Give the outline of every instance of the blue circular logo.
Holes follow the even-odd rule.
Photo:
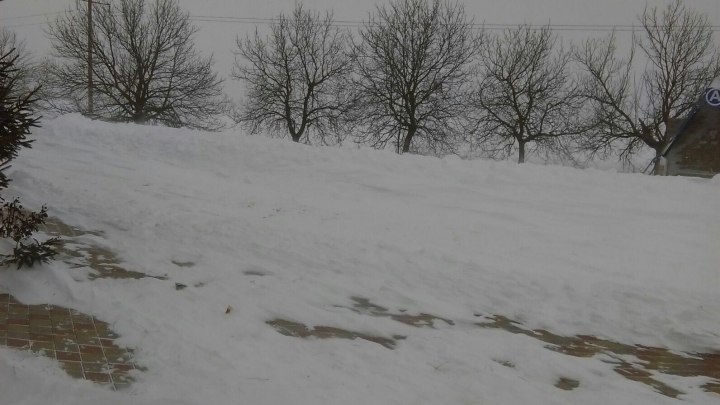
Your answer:
[[[712,88],[708,89],[708,90],[706,94],[706,100],[707,104],[713,107],[720,107],[720,89]]]

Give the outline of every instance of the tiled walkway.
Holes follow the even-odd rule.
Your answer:
[[[60,366],[72,377],[89,380],[118,390],[128,387],[133,381],[130,370],[142,370],[134,362],[132,350],[119,347],[113,342],[118,336],[108,324],[96,318],[71,309],[50,305],[24,305],[6,292],[0,291],[0,345],[35,352],[58,361]],[[67,225],[55,218],[49,218],[39,231],[53,237],[60,237],[57,260],[62,260],[74,268],[85,267],[91,269],[86,281],[101,278],[130,279],[140,279],[148,276],[142,273],[124,269],[115,254],[108,250],[77,239],[85,235],[103,236],[100,232],[85,231]]]
[[[133,351],[116,346],[114,339],[118,337],[108,324],[88,315],[66,308],[49,305],[24,305],[8,294],[0,292],[0,345],[32,351],[59,361],[60,365],[70,376],[112,386],[115,390],[125,388],[133,381],[129,371],[137,368],[133,361]]]

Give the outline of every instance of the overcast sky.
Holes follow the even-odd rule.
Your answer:
[[[479,22],[490,24],[518,24],[522,23],[576,25],[628,25],[637,24],[637,15],[642,12],[646,4],[650,6],[665,6],[670,0],[468,0],[463,2],[467,12]],[[195,22],[201,29],[196,39],[196,45],[204,53],[213,53],[217,60],[216,68],[224,77],[230,72],[233,60],[232,51],[237,35],[244,35],[255,28],[255,24],[248,22],[229,21],[228,17],[251,18],[270,18],[282,12],[290,12],[296,0],[180,0],[181,6],[191,13]],[[27,44],[29,48],[39,58],[49,50],[49,42],[44,36],[43,29],[48,18],[54,15],[25,16],[61,12],[68,9],[75,9],[76,0],[2,0],[0,4],[0,25],[12,28]],[[307,0],[303,2],[306,6],[321,9],[333,8],[336,20],[363,21],[377,2],[364,0]],[[716,42],[720,45],[720,0],[686,0],[686,4],[708,15],[709,20],[716,28]],[[590,36],[607,36],[607,27],[567,27],[561,33],[565,40],[577,40]],[[236,84],[228,83],[228,90],[233,96],[238,90]],[[620,38],[625,41],[630,39],[629,33],[623,33]],[[266,25],[260,24],[261,29]]]

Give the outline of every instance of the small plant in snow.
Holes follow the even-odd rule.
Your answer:
[[[0,265],[17,265],[18,270],[24,266],[30,267],[39,262],[48,263],[57,253],[54,248],[59,239],[53,238],[41,243],[36,239],[32,238],[32,233],[39,231],[39,225],[44,224],[47,217],[47,209],[44,205],[39,212],[31,212],[24,209],[17,197],[9,203],[0,196],[3,202],[2,209],[2,222],[0,226],[0,237],[13,239],[15,245],[11,254],[0,254]]]

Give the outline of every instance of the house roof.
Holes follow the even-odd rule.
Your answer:
[[[669,151],[675,142],[680,139],[686,128],[690,122],[700,109],[701,105],[704,100],[704,96],[700,101],[700,102],[695,105],[690,112],[678,127],[677,132],[669,142],[664,149],[660,155],[664,157]]]
[[[681,137],[688,125],[697,113],[703,106],[705,103],[705,94],[703,94],[687,116],[686,117],[678,128],[676,133],[664,149],[660,155],[664,157],[669,151],[672,147]],[[720,89],[720,77],[716,77],[706,89]]]
[[[720,89],[720,77],[718,77],[714,79],[710,85],[709,88]]]

